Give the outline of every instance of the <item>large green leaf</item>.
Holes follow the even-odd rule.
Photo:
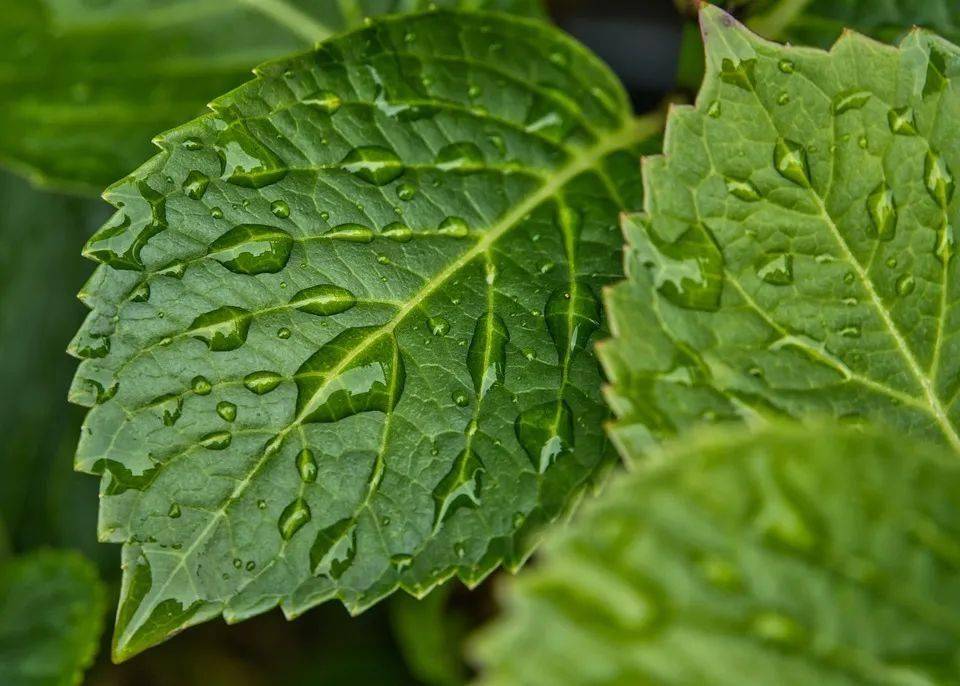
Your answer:
[[[530,15],[543,14],[538,0],[114,0],[107,2],[85,0],[6,0],[0,22],[0,36],[5,46],[0,65],[0,158],[38,181],[94,194],[132,169],[151,153],[149,141],[154,134],[200,114],[208,100],[243,83],[256,63],[311,46],[335,33],[360,25],[366,16],[423,9],[430,5],[470,9],[483,7]]]
[[[764,36],[803,45],[829,47],[847,28],[890,42],[899,38],[912,27],[921,26],[934,30],[953,40],[960,38],[960,3],[956,0],[758,0],[746,3],[749,26]]]
[[[702,12],[709,70],[695,107],[676,108],[668,123],[663,156],[645,160],[646,211],[626,221],[628,281],[611,292],[608,304],[615,337],[601,353],[613,384],[608,397],[621,422],[613,432],[627,452],[697,422],[816,412],[844,418],[870,418],[911,436],[943,442],[959,449],[960,322],[957,318],[958,279],[954,232],[958,209],[953,173],[960,168],[960,97],[954,80],[958,49],[928,34],[916,31],[898,48],[885,47],[856,34],[848,34],[828,53],[808,48],[786,48],[760,39],[713,7]]]
[[[81,682],[83,672],[92,662],[97,649],[105,612],[104,590],[91,564],[75,553],[60,551],[41,551],[0,564],[0,682],[6,686],[73,686]]]
[[[491,15],[432,12],[378,22],[303,55],[260,67],[257,80],[215,101],[213,113],[160,137],[163,152],[104,195],[121,210],[87,245],[87,254],[104,262],[80,296],[94,309],[71,348],[83,361],[72,391],[73,400],[91,407],[78,451],[77,468],[103,475],[100,536],[125,545],[126,575],[114,649],[121,659],[216,613],[234,622],[280,604],[291,617],[332,596],[357,612],[400,586],[418,595],[453,574],[475,584],[499,564],[520,565],[542,525],[561,516],[610,456],[600,425],[606,415],[591,339],[601,326],[598,292],[620,272],[618,211],[639,204],[638,145],[657,129],[656,121],[635,121],[616,77],[582,47],[542,22]]]
[[[712,429],[663,452],[635,472],[624,475],[570,528],[544,546],[538,565],[522,573],[506,596],[505,615],[490,628],[476,649],[486,668],[482,683],[514,686],[667,684],[709,686],[848,686],[956,684],[960,633],[960,560],[956,540],[960,525],[960,467],[954,455],[874,433],[817,424],[810,426],[775,425],[753,436],[741,429]]]

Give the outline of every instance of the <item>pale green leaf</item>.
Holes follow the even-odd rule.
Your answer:
[[[628,281],[614,290],[607,301],[615,337],[602,351],[612,386],[607,397],[620,420],[613,433],[628,453],[694,423],[813,413],[874,420],[908,435],[960,447],[958,433],[960,382],[960,322],[957,318],[958,279],[954,232],[958,206],[953,175],[960,166],[960,96],[954,82],[959,50],[929,34],[915,31],[898,49],[847,33],[829,53],[809,48],[787,48],[761,40],[713,7],[700,15],[707,40],[708,72],[696,106],[676,108],[668,122],[663,156],[645,160],[646,212],[626,220]]]
[[[739,428],[712,429],[665,450],[616,482],[574,524],[544,545],[542,558],[508,589],[504,614],[477,643],[484,684],[517,686],[673,684],[687,686],[928,686],[957,683],[957,647],[960,640],[960,549],[956,543],[960,524],[960,473],[955,455],[880,434],[822,424],[805,426],[782,424],[752,435]]]
[[[280,604],[289,617],[334,596],[357,612],[399,587],[418,595],[454,574],[473,585],[502,562],[514,568],[524,560],[543,525],[561,516],[611,456],[600,426],[606,416],[591,340],[602,335],[598,294],[620,271],[619,211],[640,203],[638,145],[659,129],[656,121],[635,121],[616,77],[581,46],[542,22],[489,15],[436,12],[381,21],[300,56],[263,66],[257,80],[215,101],[214,112],[158,139],[163,152],[105,194],[120,210],[87,245],[87,254],[104,262],[80,296],[94,309],[71,348],[83,360],[71,396],[91,408],[78,451],[77,468],[103,474],[100,536],[125,545],[126,574],[114,650],[121,659],[217,613],[235,622]]]
[[[84,0],[5,0],[0,21],[0,38],[6,47],[0,58],[0,159],[37,181],[85,193],[95,193],[127,173],[151,153],[150,140],[155,134],[200,114],[209,100],[245,82],[256,64],[312,45],[346,29],[359,26],[367,16],[414,11],[432,5],[470,9],[486,8],[533,16],[543,15],[539,0],[113,0],[107,3]]]
[[[83,671],[91,664],[98,648],[105,608],[104,589],[91,564],[78,554],[64,551],[42,551],[0,563],[0,682],[6,686],[73,686],[81,683]]]

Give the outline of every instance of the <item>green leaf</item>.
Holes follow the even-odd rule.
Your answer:
[[[754,435],[737,428],[703,430],[624,475],[567,530],[548,542],[537,565],[523,572],[506,595],[504,614],[475,646],[485,670],[481,684],[538,685],[691,684],[735,686],[946,684],[956,682],[956,649],[960,635],[957,533],[960,529],[960,473],[955,455],[885,435],[824,424],[802,425],[775,424]]]
[[[503,561],[513,569],[527,556],[542,526],[562,515],[611,456],[600,425],[606,416],[591,339],[602,334],[597,293],[619,273],[618,211],[639,204],[638,145],[657,131],[657,121],[632,119],[623,89],[606,67],[579,45],[544,23],[492,15],[437,12],[379,22],[305,54],[260,67],[257,80],[215,101],[212,113],[158,139],[163,152],[104,195],[120,210],[87,245],[87,254],[103,262],[80,297],[94,309],[71,348],[82,357],[71,398],[90,407],[77,455],[77,468],[103,475],[100,536],[125,545],[126,575],[114,651],[122,659],[217,613],[235,622],[280,604],[289,617],[334,596],[356,613],[400,586],[418,596],[453,574],[474,585]]]
[[[423,599],[417,599],[404,595],[393,596],[389,603],[391,623],[395,639],[409,669],[420,683],[431,686],[459,686],[466,683],[466,671],[462,653],[462,644],[467,634],[469,618],[450,605],[451,597],[456,585],[452,583],[448,583],[435,589]]]
[[[786,48],[757,38],[716,8],[702,12],[709,71],[695,107],[676,108],[668,123],[663,156],[645,160],[646,213],[626,220],[628,282],[615,289],[607,300],[615,338],[601,353],[612,384],[608,398],[620,421],[612,434],[627,454],[694,423],[817,413],[850,419],[871,419],[913,437],[937,441],[959,448],[960,330],[956,316],[958,269],[953,242],[958,207],[953,175],[960,166],[960,96],[952,83],[958,48],[923,32],[914,33],[897,49],[848,33],[829,53],[807,48]]]
[[[542,17],[539,0],[210,0],[116,0],[96,3],[85,0],[6,0],[0,34],[6,48],[0,60],[0,159],[38,182],[92,195],[119,178],[152,153],[149,141],[155,134],[200,114],[208,101],[248,80],[251,67],[266,60],[308,47],[346,29],[360,26],[365,16],[413,11],[431,6],[471,9],[485,8]]]
[[[845,29],[851,29],[884,41],[895,41],[916,25],[929,28],[954,41],[960,37],[960,5],[954,0],[902,0],[879,2],[871,0],[759,0],[747,4],[748,25],[758,33],[769,38],[825,48],[839,38]]]
[[[92,662],[97,650],[105,611],[104,589],[91,564],[78,554],[64,551],[41,551],[0,564],[0,682],[7,686],[72,686],[81,682],[83,672]]]

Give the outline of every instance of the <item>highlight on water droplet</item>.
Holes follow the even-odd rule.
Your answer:
[[[482,399],[493,385],[504,380],[506,364],[506,346],[510,339],[509,332],[501,316],[491,311],[487,311],[477,321],[467,352],[467,366],[478,398]]]
[[[345,170],[369,183],[379,186],[387,184],[401,176],[405,172],[405,167],[396,153],[382,146],[361,146],[350,151],[341,163]]]
[[[307,313],[322,316],[327,316],[341,313],[350,309],[356,305],[357,301],[353,293],[344,288],[330,284],[322,284],[304,289],[295,294],[289,302],[290,306]]]
[[[296,466],[301,480],[305,483],[314,483],[317,477],[318,469],[315,457],[313,451],[308,448],[304,448],[298,452],[296,459]]]
[[[286,265],[294,242],[292,236],[279,228],[255,224],[241,224],[229,230],[214,241],[208,250],[208,255],[219,262],[234,273],[249,275],[280,272]]]
[[[246,388],[257,395],[262,395],[271,392],[279,386],[283,379],[281,375],[275,372],[263,370],[250,373],[244,377],[243,383]]]
[[[434,502],[434,530],[438,527],[459,509],[464,507],[471,508],[478,506],[481,492],[481,477],[485,470],[482,463],[472,450],[463,450],[456,459],[451,468],[434,489],[432,494]]]
[[[882,240],[891,240],[895,234],[898,218],[898,214],[893,192],[885,182],[881,182],[867,198],[866,205],[871,222],[870,234]]]
[[[801,186],[808,187],[810,183],[810,177],[806,151],[801,144],[782,138],[777,141],[774,150],[774,166],[781,176]]]
[[[306,501],[302,498],[297,498],[288,504],[282,512],[278,520],[278,529],[283,540],[290,540],[294,535],[298,531],[311,520],[311,511]]]
[[[565,400],[543,404],[523,411],[518,417],[515,423],[515,431],[518,439],[538,474],[542,474],[562,456],[572,451],[574,444],[573,414]]]
[[[211,351],[228,351],[237,349],[246,341],[252,317],[250,312],[242,308],[230,306],[225,306],[200,315],[193,320],[187,332],[194,337],[205,342]]]

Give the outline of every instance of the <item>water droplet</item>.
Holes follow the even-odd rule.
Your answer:
[[[929,193],[940,208],[946,209],[953,195],[955,188],[955,184],[953,176],[942,157],[936,152],[929,149],[926,154],[924,168],[924,183]]]
[[[435,336],[444,336],[450,331],[450,324],[446,319],[440,316],[428,318],[427,323],[428,330]]]
[[[266,509],[267,505],[266,501],[262,499],[261,499],[256,502],[258,509],[262,510]]]
[[[722,106],[720,100],[715,100],[709,105],[707,112],[708,116],[715,119],[720,117],[722,112]]]
[[[790,101],[790,95],[786,92],[784,92],[779,95],[777,99],[777,103],[782,106],[788,104]]]
[[[636,246],[637,256],[650,271],[659,294],[675,305],[688,309],[711,311],[718,309],[723,288],[723,257],[704,226],[693,226],[671,243],[663,241],[652,227],[648,227],[648,231],[641,235],[641,240]]]
[[[221,159],[226,180],[235,185],[251,188],[261,188],[281,180],[286,175],[287,170],[282,160],[269,148],[251,134],[242,122],[238,122],[225,129],[217,136],[216,147]]]
[[[871,93],[867,91],[855,91],[838,94],[833,101],[833,110],[836,116],[852,110],[860,109],[871,99]]]
[[[182,188],[185,194],[190,198],[194,200],[200,200],[204,196],[209,184],[209,178],[201,172],[194,170],[189,173],[183,183]]]
[[[168,511],[168,515],[170,518],[177,519],[182,515],[180,506],[176,503],[172,503]]]
[[[243,564],[241,559],[239,558],[234,558],[232,562],[233,565],[235,569],[241,569],[242,565]]]
[[[735,86],[744,90],[751,90],[754,79],[754,73],[757,59],[750,59],[734,62],[732,59],[724,58],[721,64],[720,79],[724,82]]]
[[[799,185],[806,187],[810,185],[810,178],[806,152],[801,144],[785,139],[779,139],[775,145],[774,154],[774,165],[777,171],[785,178]]]
[[[885,182],[881,182],[868,197],[866,203],[868,213],[871,220],[872,229],[869,233],[883,240],[890,240],[894,237],[898,219],[898,215],[892,191]]]
[[[316,481],[318,470],[317,465],[313,451],[308,448],[304,448],[297,454],[296,461],[296,467],[301,479],[305,483],[312,483]]]
[[[451,398],[455,404],[459,407],[464,407],[468,406],[470,401],[468,395],[464,391],[460,390],[456,390],[451,393]]]
[[[469,226],[465,220],[459,217],[451,216],[443,220],[438,227],[438,232],[440,235],[457,238],[461,238],[466,237],[469,233]]]
[[[538,473],[542,474],[559,458],[573,449],[574,433],[572,413],[565,400],[555,403],[548,403],[531,408],[522,412],[518,417],[515,424],[515,431],[518,439]]]
[[[506,364],[506,346],[510,339],[509,332],[503,319],[497,314],[488,310],[478,319],[467,352],[467,365],[478,398],[482,399],[493,385],[504,380]]]
[[[401,395],[405,380],[405,370],[402,357],[394,337],[376,327],[363,327],[346,330],[324,345],[301,365],[295,376],[298,391],[297,412],[304,422],[333,422],[358,413],[372,411],[390,412]]]
[[[793,256],[788,253],[774,253],[765,256],[763,262],[757,270],[757,275],[766,282],[775,285],[787,285],[793,283]]]
[[[396,554],[391,556],[390,560],[392,565],[399,571],[405,569],[411,565],[413,561],[413,556],[409,554]]]
[[[341,287],[329,284],[323,284],[301,290],[292,297],[289,304],[299,310],[308,313],[323,316],[338,314],[350,309],[356,305],[356,299],[353,293]]]
[[[110,352],[111,341],[109,336],[92,334],[87,339],[86,343],[78,345],[75,352],[77,356],[83,359],[96,359],[105,357]]]
[[[339,579],[351,565],[356,554],[356,524],[353,519],[347,518],[339,521],[318,532],[310,551],[311,569],[314,575],[320,575],[335,579]]]
[[[601,319],[600,302],[591,288],[585,281],[577,280],[570,289],[562,287],[553,291],[547,301],[544,312],[546,323],[557,349],[559,360],[564,361],[584,348],[592,334],[599,328]]]
[[[290,217],[290,206],[283,200],[273,200],[271,204],[271,212],[277,217],[282,219]]]
[[[237,415],[237,407],[235,404],[228,401],[222,401],[217,404],[216,411],[219,416],[224,420],[228,422],[233,422]]]
[[[849,338],[859,338],[861,335],[861,327],[858,325],[853,325],[842,328],[839,333],[842,337]]]
[[[169,427],[174,425],[181,416],[182,412],[183,402],[182,396],[174,393],[169,393],[152,400],[151,405],[157,408],[160,414],[160,418],[163,425]]]
[[[191,385],[193,391],[196,395],[203,396],[208,395],[212,389],[212,385],[209,380],[202,376],[197,376],[192,380]]]
[[[199,442],[202,447],[211,450],[222,450],[228,447],[232,440],[232,434],[228,431],[219,431],[209,433],[202,437]]]
[[[254,224],[243,224],[230,229],[211,244],[207,254],[234,273],[250,275],[279,272],[287,265],[294,239],[286,232],[278,228]]]
[[[952,226],[945,222],[938,233],[938,238],[935,250],[937,258],[945,265],[949,263],[952,257],[954,242],[954,234]]]
[[[781,59],[778,63],[778,68],[781,72],[786,74],[790,74],[794,73],[795,69],[795,64],[791,61],[787,59]]]
[[[221,208],[217,207],[213,207],[210,211],[211,217],[215,219],[222,219],[224,215]]]
[[[275,372],[269,371],[259,371],[248,374],[244,378],[243,383],[246,388],[257,395],[262,395],[272,391],[279,386],[283,379],[281,375]]]
[[[382,186],[396,179],[404,173],[405,169],[403,164],[395,152],[381,146],[364,146],[353,149],[341,162],[344,169],[367,182],[378,186]]]
[[[917,131],[914,119],[914,114],[912,109],[908,107],[892,109],[888,112],[888,122],[890,130],[894,133],[900,135],[916,135]]]
[[[124,208],[113,215],[110,220],[89,239],[84,250],[85,255],[119,270],[143,271],[144,267],[141,257],[141,251],[150,239],[167,228],[166,205],[166,197],[148,185],[146,181],[139,181],[137,187],[140,197],[125,204]]]
[[[471,142],[461,142],[447,145],[438,152],[436,162],[438,168],[444,171],[481,167],[486,163],[483,154],[477,145]]]
[[[203,145],[202,141],[196,138],[193,137],[185,139],[182,143],[182,147],[187,150],[192,151],[196,151],[202,149]]]
[[[748,202],[754,202],[761,199],[761,195],[755,186],[749,181],[733,179],[728,178],[726,181],[727,190],[734,196],[739,199]]]
[[[306,501],[302,498],[297,498],[288,504],[282,512],[278,520],[278,529],[283,540],[290,540],[297,531],[310,521],[311,517],[311,511]]]
[[[304,98],[302,102],[306,105],[310,106],[326,114],[331,115],[340,109],[342,102],[341,98],[335,93],[331,91],[321,89]]]
[[[225,306],[200,315],[193,320],[187,332],[194,337],[205,342],[211,351],[228,351],[237,349],[246,341],[252,317],[250,312],[239,307]]]
[[[395,222],[384,228],[381,235],[394,241],[400,243],[405,243],[410,241],[413,237],[413,233],[411,229],[405,225],[399,222]]]
[[[896,283],[896,291],[899,296],[904,297],[909,295],[915,290],[915,280],[913,276],[909,274],[904,274],[899,277]]]
[[[138,285],[132,292],[130,297],[131,302],[145,302],[149,300],[151,289],[148,283],[145,282]]]
[[[253,561],[251,560],[246,563],[244,568],[249,572],[254,570],[257,564]]]
[[[414,198],[418,191],[417,187],[410,183],[405,182],[398,185],[396,193],[399,199],[403,201],[409,201]]]
[[[323,235],[334,240],[357,243],[368,243],[372,242],[374,235],[373,230],[368,227],[359,224],[349,223],[340,225],[324,233]]]
[[[455,512],[462,507],[475,508],[479,503],[481,488],[481,477],[485,470],[482,463],[472,451],[464,450],[457,457],[450,470],[433,490],[433,499],[435,504],[434,517],[434,528],[438,527],[441,523],[445,521]]]

